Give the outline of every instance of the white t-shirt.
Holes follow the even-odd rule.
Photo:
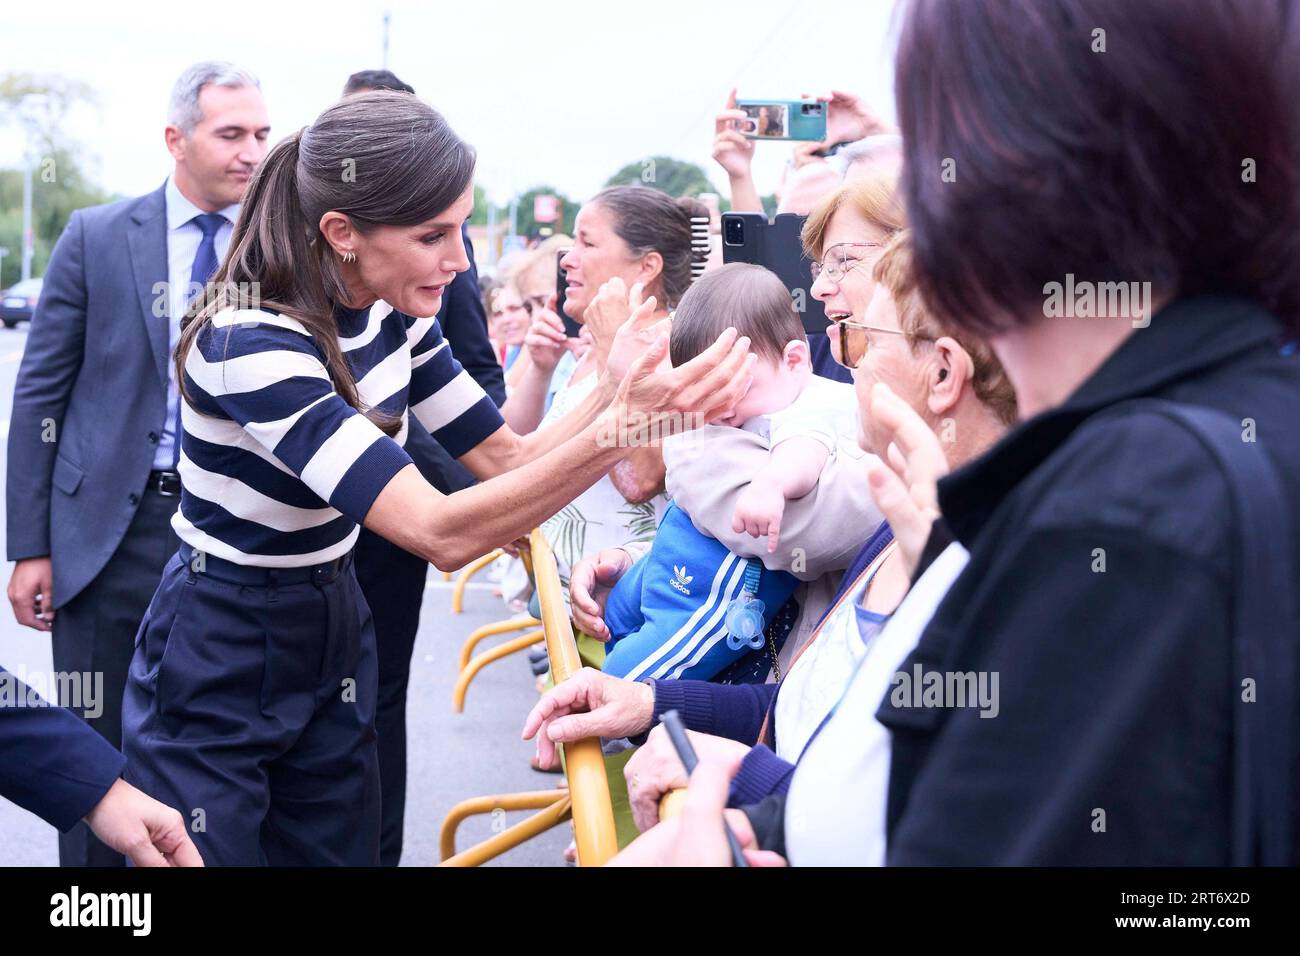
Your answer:
[[[891,733],[874,717],[898,671],[916,645],[942,599],[970,560],[966,549],[955,542],[945,549],[922,575],[866,653],[831,717],[806,747],[792,777],[785,808],[786,849],[792,866],[881,866],[885,864],[887,802],[891,748]]]
[[[813,376],[797,398],[786,408],[751,419],[743,427],[767,439],[771,448],[789,438],[799,436],[813,438],[823,443],[833,455],[838,449],[851,449],[857,458],[863,454],[858,445],[859,423],[858,403],[853,385]]]
[[[789,668],[775,703],[776,755],[790,763],[797,763],[804,748],[824,719],[842,697],[862,658],[868,653],[869,643],[865,641],[858,622],[857,608],[874,575],[885,559],[897,546],[892,540],[868,567],[857,583],[830,613],[816,637]]]

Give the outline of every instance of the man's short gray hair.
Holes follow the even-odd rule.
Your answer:
[[[260,89],[260,84],[256,76],[249,71],[224,61],[204,61],[193,65],[183,72],[173,88],[170,104],[168,122],[177,127],[188,137],[203,118],[199,102],[200,93],[206,85],[215,85],[230,88],[254,87]]]

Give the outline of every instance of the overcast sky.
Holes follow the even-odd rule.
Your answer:
[[[59,74],[89,82],[98,97],[97,108],[77,111],[70,124],[102,186],[132,196],[158,187],[170,168],[162,139],[169,88],[186,65],[201,59],[230,59],[258,73],[269,106],[273,141],[308,123],[337,97],[349,72],[381,66],[382,13],[392,12],[388,66],[442,112],[479,154],[478,180],[497,202],[539,183],[550,183],[578,200],[590,195],[621,165],[657,153],[699,162],[721,188],[726,177],[709,157],[713,117],[733,84],[743,97],[795,98],[834,87],[861,93],[892,120],[891,0],[683,0],[541,3],[520,0],[288,2],[240,0],[189,6],[170,0],[133,0],[129,4],[63,0],[56,5],[10,5],[3,16],[4,70]],[[790,144],[759,144],[756,172],[761,192],[771,192]],[[14,165],[22,152],[14,129],[6,129],[0,147],[0,165]]]

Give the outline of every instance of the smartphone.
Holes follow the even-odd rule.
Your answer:
[[[565,271],[561,265],[561,260],[571,249],[562,249],[557,251],[556,268],[557,312],[564,326],[566,336],[570,338],[580,337],[582,325],[565,313],[565,305],[567,293],[567,280]]]
[[[736,107],[746,113],[750,120],[740,122],[739,131],[748,138],[762,140],[822,141],[826,138],[826,103],[818,100],[764,100],[744,99],[736,101]]]
[[[811,297],[811,262],[804,254],[800,234],[806,217],[790,213],[779,214],[770,223],[764,213],[748,212],[727,212],[722,215],[722,246],[724,263],[741,262],[760,265],[775,273],[789,289],[796,311],[800,312],[805,330],[810,337],[824,335],[827,324],[823,303]]]

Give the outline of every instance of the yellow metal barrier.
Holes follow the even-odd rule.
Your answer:
[[[570,792],[579,865],[600,867],[617,853],[617,840],[607,778],[599,738],[585,738],[564,746],[566,771]],[[556,561],[549,545],[539,529],[534,529],[530,537],[530,548],[552,676],[557,685],[578,672],[582,667],[567,608],[564,603]]]
[[[660,799],[659,806],[659,820],[666,820],[678,815],[681,811],[687,792],[684,787],[667,791]]]
[[[481,627],[471,633],[461,648],[457,681],[453,694],[453,709],[457,714],[463,711],[465,695],[469,684],[484,666],[518,651],[534,645],[542,641],[542,631],[515,639],[471,661],[474,648],[487,637],[541,626],[541,620],[529,616],[497,622]],[[532,575],[531,555],[526,547],[520,550],[519,556],[530,579]],[[459,610],[454,593],[453,595],[453,610]],[[466,573],[474,573],[468,569]]]
[[[445,818],[440,837],[444,866],[476,866],[522,843],[566,819],[573,819],[579,866],[601,866],[617,853],[617,839],[605,767],[598,738],[587,738],[564,746],[565,768],[569,791],[550,791],[482,797],[460,803]],[[556,684],[566,680],[582,667],[566,607],[554,555],[539,529],[533,531],[529,540],[530,562],[538,594],[544,635],[551,671]],[[541,812],[479,844],[459,853],[455,853],[455,833],[460,821],[470,816],[500,809],[537,809]]]
[[[473,561],[461,571],[453,587],[451,607],[453,613],[460,614],[463,609],[463,597],[466,586],[474,574],[493,563],[503,552],[500,549],[496,549],[491,552]]]
[[[440,834],[440,846],[443,866],[462,867],[477,866],[521,844],[569,818],[571,806],[568,793],[563,790],[552,790],[487,797],[471,798],[455,806],[444,820]],[[478,844],[458,854],[455,850],[455,834],[460,823],[470,816],[522,809],[538,809],[542,811]]]
[[[458,666],[458,670],[463,671],[470,662],[474,649],[480,642],[488,637],[514,631],[540,627],[542,621],[531,616],[502,621],[480,627],[472,632],[461,648]]]
[[[455,713],[463,712],[465,698],[469,684],[481,669],[488,664],[521,650],[542,642],[544,638],[544,631],[537,630],[513,639],[489,650],[472,659],[459,673],[453,692],[453,709]]]

